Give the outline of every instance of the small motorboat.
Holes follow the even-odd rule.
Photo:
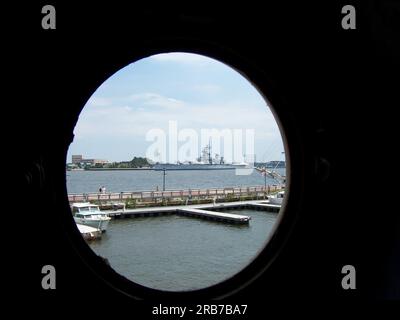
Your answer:
[[[72,204],[72,212],[74,219],[77,224],[87,225],[100,230],[103,232],[107,231],[108,224],[111,219],[107,213],[101,211],[98,206],[87,202],[85,203],[76,203]]]
[[[270,204],[282,205],[283,200],[285,191],[281,191],[276,194],[273,195],[269,195],[268,198]]]

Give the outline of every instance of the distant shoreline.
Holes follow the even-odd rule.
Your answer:
[[[91,168],[89,169],[78,170],[74,169],[68,170],[66,171],[119,171],[134,170],[138,170],[142,171],[149,170],[156,170],[152,168]]]
[[[130,170],[137,171],[163,171],[163,169],[161,168],[90,168],[86,169],[71,169],[66,171],[72,171],[132,171]],[[228,168],[212,168],[208,167],[202,168],[195,167],[197,168],[170,168],[166,167],[165,170],[168,171],[188,171],[192,170],[196,171],[201,170],[208,170],[206,171],[213,170],[231,170],[242,169],[240,168],[234,168],[236,167]],[[285,167],[276,167],[280,169],[285,169]],[[267,167],[267,169],[272,169],[269,167]]]

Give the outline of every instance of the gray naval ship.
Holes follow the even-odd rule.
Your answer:
[[[168,163],[157,163],[153,165],[153,169],[157,171],[168,170],[230,170],[248,168],[249,164],[245,162],[227,164],[224,162],[224,158],[216,154],[214,158],[211,157],[211,143],[202,150],[202,154],[196,161],[192,162],[178,162],[174,164]]]

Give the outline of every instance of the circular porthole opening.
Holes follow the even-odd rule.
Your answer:
[[[190,292],[209,288],[223,284],[238,276],[255,263],[260,253],[264,251],[278,226],[288,194],[286,178],[289,168],[285,139],[269,102],[243,75],[228,65],[203,55],[179,52],[149,56],[126,66],[107,79],[92,95],[82,110],[74,131],[74,140],[69,147],[66,166],[68,199],[77,228],[93,252],[105,259],[113,270],[124,278],[147,289],[169,292]]]

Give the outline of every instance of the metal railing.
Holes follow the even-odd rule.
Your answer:
[[[259,196],[264,196],[282,189],[282,186],[278,185],[269,185],[267,186],[233,187],[219,188],[197,189],[174,190],[158,191],[125,191],[117,193],[112,192],[104,193],[92,193],[68,194],[68,198],[69,202],[79,202],[102,201],[122,201],[130,199],[138,200],[143,202],[150,201],[155,201],[165,199],[178,198],[185,199],[190,198],[201,199],[218,197],[217,199],[232,197]]]

